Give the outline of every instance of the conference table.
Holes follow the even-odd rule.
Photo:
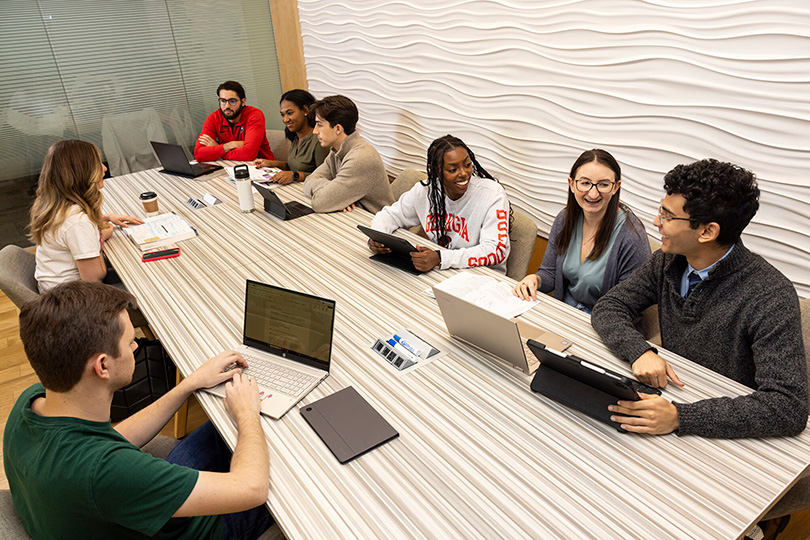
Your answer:
[[[352,385],[399,433],[399,437],[346,464],[340,464],[295,407],[279,421],[261,417],[271,458],[268,506],[288,539],[469,538],[729,539],[741,537],[797,479],[810,463],[810,429],[795,437],[717,441],[693,436],[643,436],[623,433],[530,391],[531,376],[464,342],[448,336],[436,302],[424,292],[460,270],[435,270],[416,276],[371,260],[365,237],[355,225],[369,225],[372,215],[361,209],[346,213],[314,214],[285,222],[263,211],[261,196],[254,194],[256,212],[244,214],[239,211],[235,187],[220,171],[196,181],[148,170],[105,180],[104,211],[145,216],[137,195],[146,190],[158,193],[161,211],[174,211],[196,228],[199,237],[180,242],[182,253],[176,258],[142,264],[139,249],[118,230],[105,245],[106,254],[180,371],[186,375],[217,353],[241,344],[246,278],[337,300],[331,374],[300,403],[299,407]],[[589,316],[543,294],[538,304],[520,318],[574,341],[569,352],[630,376],[629,366],[612,355],[591,328]],[[750,389],[663,349],[686,387],[664,389],[665,398],[684,402],[750,393]],[[403,375],[371,349],[375,340],[405,328],[447,354]],[[219,398],[200,391],[196,396],[230,447],[236,443],[236,428]],[[201,197],[208,192],[223,202],[195,211],[183,204],[190,197]],[[308,202],[298,184],[275,189],[282,200]],[[487,267],[464,270],[514,283]],[[406,231],[397,232],[417,244],[428,242]]]

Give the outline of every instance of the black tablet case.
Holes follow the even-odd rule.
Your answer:
[[[526,343],[541,363],[531,383],[532,390],[616,428],[619,431],[624,432],[619,423],[610,420],[611,412],[607,409],[608,405],[616,404],[619,399],[628,399],[625,386],[618,382],[587,368],[582,368],[581,375],[592,384],[586,384],[581,380],[560,372],[543,364],[545,354],[554,354],[546,352],[543,344],[530,340]],[[616,389],[615,394],[603,391],[612,387]],[[603,389],[590,385],[595,384]]]
[[[350,386],[299,409],[302,415],[336,457],[340,463],[345,463],[399,436],[399,434],[354,388]]]

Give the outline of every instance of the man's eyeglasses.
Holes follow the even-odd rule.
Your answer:
[[[615,183],[607,180],[601,180],[595,183],[587,179],[576,179],[575,183],[577,190],[583,193],[588,193],[595,185],[598,192],[603,194],[608,193],[611,191]]]
[[[233,107],[240,103],[241,100],[236,98],[224,99],[226,98],[219,98],[219,103],[222,104],[226,104],[226,103]]]
[[[661,206],[659,206],[657,216],[660,221],[666,221],[679,220],[692,222],[697,220],[693,218],[689,218],[666,215],[663,213],[668,212]]]

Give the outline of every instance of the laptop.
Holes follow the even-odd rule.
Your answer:
[[[264,210],[273,215],[283,220],[290,220],[310,214],[314,212],[310,207],[296,201],[292,201],[288,203],[283,203],[273,190],[266,187],[260,183],[254,181],[253,184],[262,196],[264,200]]]
[[[333,337],[335,301],[322,298],[254,281],[247,279],[246,286],[243,344],[235,348],[247,361],[250,367],[243,372],[258,379],[261,402],[261,413],[278,420],[329,375]],[[205,390],[222,398],[225,394],[225,383]]]
[[[638,392],[661,395],[661,390],[647,385],[586,360],[556,350],[540,341],[528,340],[528,347],[539,360],[541,364],[531,383],[531,389],[569,407],[573,408],[622,431],[620,424],[610,420],[611,412],[607,409],[608,405],[616,404],[618,400],[636,401],[640,399]]]
[[[391,253],[383,254],[374,254],[368,258],[390,265],[416,275],[424,273],[414,267],[410,253],[418,250],[409,242],[402,238],[366,227],[361,225],[357,225],[358,229],[371,239],[382,244],[391,249]]]
[[[526,346],[526,339],[537,339],[553,345],[560,350],[568,349],[572,342],[552,333],[543,330],[523,321],[506,318],[436,287],[432,289],[448,331],[452,336],[493,354],[527,374],[531,374],[538,369],[539,363],[535,355]]]
[[[222,169],[222,166],[205,163],[192,165],[189,161],[183,149],[180,145],[151,141],[150,142],[161,164],[164,168],[160,172],[193,178],[207,174],[217,170]]]

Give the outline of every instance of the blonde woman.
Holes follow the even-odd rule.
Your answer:
[[[78,280],[102,282],[107,274],[107,269],[102,252],[103,243],[112,236],[114,224],[125,228],[129,224],[142,224],[141,220],[135,217],[101,213],[103,178],[106,168],[102,162],[100,152],[92,143],[76,140],[66,140],[55,143],[48,151],[40,174],[36,199],[31,210],[30,238],[37,246],[35,275],[41,293],[63,282]]]

